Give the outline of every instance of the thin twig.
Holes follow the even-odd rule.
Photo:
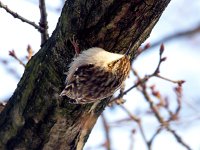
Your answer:
[[[48,29],[47,14],[46,9],[45,0],[39,0],[39,4],[40,14],[41,18],[40,16],[40,20],[39,24],[40,26],[43,30],[41,33],[41,45],[43,45],[49,37],[48,33]]]
[[[9,51],[9,55],[15,59],[22,65],[25,67],[25,65],[16,55],[15,51],[14,50],[10,50],[12,51]]]
[[[155,70],[152,74],[148,75],[146,75],[143,79],[142,77],[139,81],[138,79],[137,82],[131,87],[122,93],[121,93],[116,97],[109,102],[111,103],[121,98],[133,89],[137,87],[143,83],[147,82],[151,77],[157,77],[162,79],[173,83],[177,83],[179,85],[183,84],[186,81],[182,80],[179,80],[177,81],[166,78],[160,75],[159,76],[160,68],[160,67],[163,61],[164,62],[166,59],[166,57],[162,57],[162,55],[164,51],[164,46],[162,43],[160,46],[159,61],[157,66]],[[145,50],[149,48],[150,46],[150,44],[147,44],[143,49]],[[131,70],[134,72],[134,69]]]
[[[134,74],[137,78],[137,83],[131,87],[131,88],[124,92],[120,94],[119,94],[117,98],[122,98],[123,96],[124,95],[132,89],[136,87],[140,90],[147,102],[148,102],[153,113],[157,119],[161,126],[155,133],[150,140],[151,141],[147,141],[147,140],[144,133],[140,123],[141,122],[136,119],[135,119],[129,111],[121,105],[120,105],[130,117],[130,119],[134,120],[138,124],[141,131],[142,136],[147,146],[148,150],[151,150],[152,146],[152,144],[155,138],[161,131],[161,130],[165,128],[166,129],[171,133],[173,134],[173,135],[179,143],[189,150],[191,150],[191,149],[181,138],[172,128],[171,130],[170,124],[169,124],[171,120],[173,120],[172,116],[177,117],[181,109],[181,96],[182,98],[181,91],[181,86],[184,82],[183,80],[173,81],[175,80],[168,79],[159,75],[161,63],[166,60],[166,58],[162,56],[164,50],[164,46],[163,43],[160,47],[159,63],[158,64],[154,72],[151,74],[142,78],[141,78],[137,72],[137,71],[132,68],[132,70]],[[171,117],[171,119],[167,120],[165,120],[162,116],[159,111],[159,106],[156,105],[150,96],[147,91],[146,81],[150,79],[152,77],[157,77],[165,80],[174,83],[178,84],[178,88],[175,89],[177,95],[177,99],[178,105],[176,110],[174,114],[170,111],[168,111],[170,115]],[[157,93],[153,93],[158,97],[160,97],[161,96],[155,94],[159,94],[157,91]],[[153,88],[152,91],[152,92],[156,92]],[[168,110],[167,105],[166,108]]]
[[[165,56],[163,59],[162,56],[164,50],[164,46],[165,45],[161,44],[160,49],[159,58],[159,62],[155,70],[152,74],[148,75],[147,75],[142,79],[138,80],[137,83],[136,83],[131,87],[122,93],[120,93],[117,97],[112,100],[111,100],[110,104],[111,103],[116,100],[123,97],[125,95],[133,89],[140,85],[140,84],[144,83],[152,77],[157,75],[159,73],[159,69],[162,62],[166,60]],[[145,50],[149,48],[150,46],[150,44],[147,44],[143,49]],[[133,74],[135,70],[132,68],[131,68],[133,72]],[[143,51],[142,48],[140,51]],[[140,54],[142,52],[138,53]]]
[[[128,115],[130,118],[132,120],[136,122],[140,122],[140,119],[133,115],[128,109],[123,106],[125,105],[119,105]]]
[[[161,127],[163,126],[159,127],[150,140],[149,139],[148,145],[150,148],[151,149],[153,142],[154,141],[156,136],[162,131],[163,127]]]
[[[43,32],[44,29],[39,26],[35,23],[21,16],[17,13],[13,11],[10,9],[0,1],[0,7],[4,9],[5,10],[15,18],[16,18],[22,21],[23,22],[24,22],[34,27],[40,31],[38,32]]]
[[[141,123],[141,120],[135,116],[126,108],[122,105],[118,105],[129,115],[130,119],[136,122],[138,126],[143,139],[147,146],[149,150],[150,150],[148,145],[148,141],[145,134],[144,130]]]
[[[144,97],[147,101],[149,104],[151,109],[160,123],[163,125],[166,125],[166,123],[163,118],[160,114],[157,108],[154,104],[153,101],[147,92],[146,85],[143,83],[140,84],[142,88],[141,87],[141,91]],[[134,71],[134,73],[138,79],[138,80],[142,80],[141,79],[136,71]]]
[[[178,142],[184,146],[187,150],[193,150],[189,147],[191,146],[188,146],[176,132],[176,131],[172,129],[169,127],[167,127],[167,130],[173,134],[177,141]]]
[[[134,128],[131,132],[130,139],[131,143],[130,141],[130,150],[133,150],[134,146],[133,140],[134,140],[135,129]]]
[[[179,86],[174,89],[174,90],[176,94],[177,98],[177,107],[174,113],[171,112],[170,115],[170,117],[168,121],[175,120],[177,120],[182,106],[182,86],[181,85],[177,85]]]
[[[143,82],[143,84],[141,84],[142,89],[141,90],[142,93],[145,98],[149,104],[152,111],[159,122],[164,127],[170,132],[171,132],[179,143],[189,150],[191,150],[191,149],[182,139],[174,130],[170,128],[169,123],[170,122],[165,121],[163,117],[160,114],[157,108],[154,104],[152,99],[150,97],[147,92],[146,86]],[[138,74],[136,74],[136,75],[138,79],[139,81],[140,79],[140,78]]]
[[[179,85],[184,83],[186,81],[182,80],[175,80],[169,79],[160,75],[161,74],[157,74],[154,76],[164,80],[177,84],[179,84]]]
[[[106,139],[105,146],[107,150],[111,150],[111,146],[110,133],[110,128],[104,115],[103,113],[101,116],[103,124],[104,129],[105,131]]]
[[[167,36],[162,39],[161,39],[158,41],[152,44],[151,46],[147,51],[151,50],[150,49],[155,47],[161,44],[161,43],[165,43],[174,39],[188,36],[194,35],[200,32],[200,25],[199,23],[196,27],[185,31],[181,31]]]

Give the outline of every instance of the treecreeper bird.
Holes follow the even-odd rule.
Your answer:
[[[74,100],[73,103],[78,104],[96,103],[96,102],[113,95],[115,91],[119,89],[127,77],[130,71],[130,61],[129,57],[130,45],[128,51],[124,54],[118,54],[109,52],[101,48],[97,47],[93,47],[88,49],[84,51],[77,55],[79,56],[74,57],[69,69],[66,80],[66,85],[64,89],[59,96],[66,96]],[[77,53],[78,49],[77,43],[73,39],[72,43]]]

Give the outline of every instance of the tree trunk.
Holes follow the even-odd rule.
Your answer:
[[[69,63],[71,62],[74,55],[74,49],[68,38],[75,36],[79,43],[82,50],[92,47],[101,47],[109,51],[120,53],[124,53],[127,49],[132,39],[134,45],[132,49],[132,58],[141,44],[148,37],[152,29],[160,17],[165,8],[171,0],[119,0],[67,0],[64,6],[56,28],[52,35],[39,51],[35,54],[27,65],[24,73],[14,93],[5,108],[0,115],[0,149],[49,149],[47,150],[62,149],[71,150],[78,149],[82,149],[97,119],[108,103],[107,99],[99,103],[93,115],[88,112],[92,104],[81,105],[69,104],[68,99],[59,97],[60,93],[64,87],[65,76],[63,72],[67,72]]]

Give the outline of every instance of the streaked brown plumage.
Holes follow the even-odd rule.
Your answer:
[[[108,52],[101,48],[94,47],[82,52],[78,57],[74,58],[74,61],[71,63],[66,80],[66,86],[60,95],[62,96],[66,96],[74,100],[78,104],[93,103],[113,95],[114,92],[119,89],[122,84],[127,77],[129,73],[130,69],[130,62],[129,57],[125,55],[112,53]]]

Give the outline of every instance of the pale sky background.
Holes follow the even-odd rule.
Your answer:
[[[183,100],[183,109],[181,113],[181,121],[173,123],[173,128],[177,130],[177,132],[190,147],[195,150],[200,150],[200,144],[199,140],[200,130],[200,112],[199,108],[200,88],[200,34],[196,34],[195,36],[178,39],[165,44],[165,50],[163,56],[167,56],[167,60],[161,66],[161,75],[176,80],[182,79],[187,82],[183,85],[183,91],[184,95]],[[20,77],[25,69],[8,55],[8,51],[14,49],[16,53],[20,58],[24,58],[27,55],[26,48],[29,43],[36,53],[40,47],[40,34],[33,27],[14,18],[4,10],[0,8],[0,59],[10,59],[11,61],[7,67],[15,69],[19,73]],[[151,34],[150,38],[146,42],[154,43],[157,40],[174,33],[194,27],[200,23],[200,1],[198,0],[189,1],[185,0],[177,0],[171,2],[169,5]],[[26,18],[37,23],[39,22],[39,10],[34,0],[0,0],[11,9]],[[138,129],[136,123],[128,123],[115,127],[111,130],[112,138],[112,150],[129,150],[130,144],[130,131],[134,128]],[[133,65],[138,71],[141,76],[152,73],[157,65],[159,56],[159,46],[149,52],[138,57]],[[8,73],[4,66],[0,65],[0,100],[8,99],[12,94],[15,89],[19,79]],[[155,140],[153,146],[153,150],[167,150],[172,149],[181,150],[185,150],[174,138],[170,133],[163,131]],[[135,90],[134,90],[124,97],[128,100],[124,105],[132,112],[137,112],[137,110],[148,108],[148,104],[143,99],[142,95]],[[101,118],[100,117],[87,143],[85,149],[96,149],[98,145],[103,143],[105,139]],[[171,102],[175,101],[175,95],[173,91],[174,84],[156,78],[149,81],[148,85],[156,84],[156,88],[160,90],[162,94],[168,96]],[[48,0],[46,2],[49,9],[47,9],[48,13],[49,33],[51,34],[55,28],[59,15],[60,14],[52,9],[60,6],[59,0],[54,1]],[[107,107],[104,113],[110,123],[128,116],[117,106],[112,111]],[[153,117],[142,117],[142,121],[148,138],[150,138],[158,126]],[[139,130],[134,137],[134,150],[146,150],[146,146],[143,141],[139,132]],[[130,87],[134,80],[131,74],[131,78],[127,82],[127,87]],[[103,150],[103,148],[98,148],[98,150]],[[188,106],[190,103],[191,107]]]

